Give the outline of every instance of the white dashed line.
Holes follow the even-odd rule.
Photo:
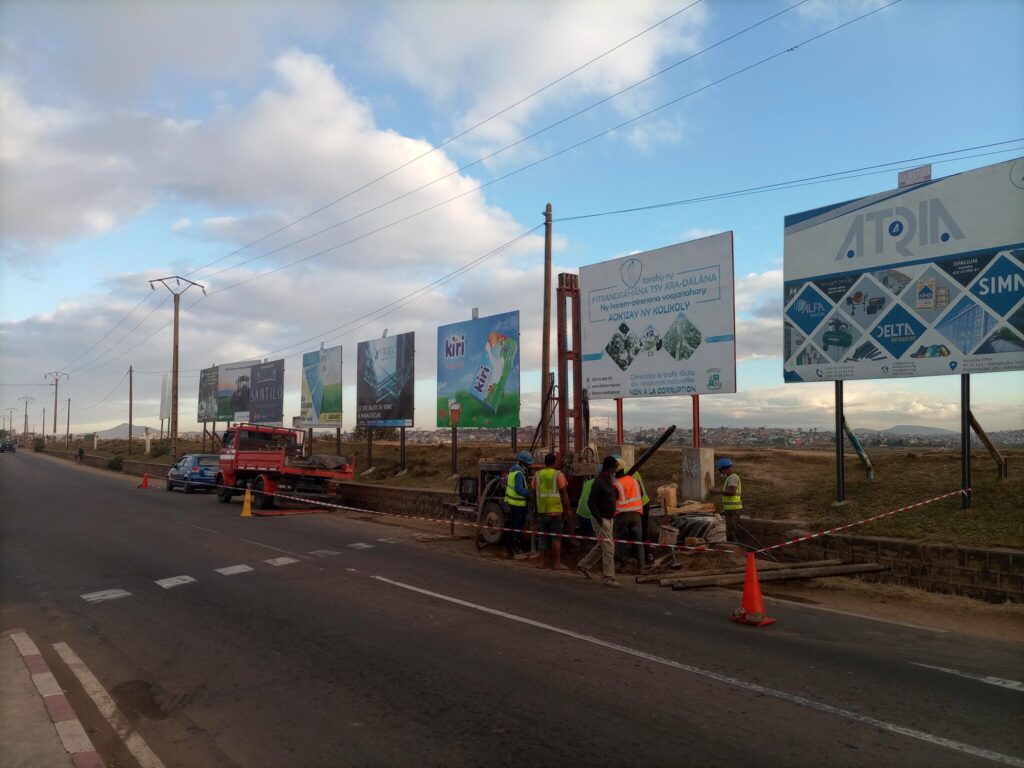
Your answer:
[[[340,554],[337,550],[324,549],[309,551],[308,554],[319,558],[333,556]]]
[[[253,571],[253,568],[247,565],[240,564],[217,569],[215,571],[223,575],[228,576]]]
[[[268,564],[274,566],[283,566],[288,565],[299,562],[297,559],[289,557],[279,557],[270,559],[263,561]]]
[[[82,594],[81,598],[90,603],[97,603],[131,596],[131,593],[122,589],[109,589],[91,593]]]
[[[244,542],[290,555],[301,557],[298,553],[271,545],[239,537],[239,540]]]
[[[167,589],[196,581],[196,579],[187,575],[180,575],[182,576],[171,577],[158,580],[155,580],[155,583],[165,589]]]
[[[172,521],[180,525],[196,529],[215,534],[220,532],[216,530],[180,521]]]
[[[376,545],[374,545],[361,542],[350,544],[349,543],[348,547],[353,549],[362,550],[372,548]]]
[[[345,570],[349,572],[355,572],[358,570],[354,568],[346,568]]]
[[[914,662],[909,662],[913,665],[933,670],[942,672],[956,676],[1020,692],[1024,692],[1024,683],[1018,681],[990,676],[984,676],[968,674],[955,669]]]
[[[381,543],[392,544],[397,544],[402,543],[402,540],[387,538],[380,538],[376,540]]]

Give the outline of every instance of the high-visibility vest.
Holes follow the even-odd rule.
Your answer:
[[[523,475],[522,470],[517,467],[509,471],[507,478],[505,501],[509,506],[516,507],[525,507],[527,502],[526,498],[519,493],[515,488],[517,475]]]
[[[641,492],[642,499],[642,503],[644,506],[648,505],[650,501],[645,484],[640,473],[635,471],[632,476],[638,484]]]
[[[594,478],[589,478],[583,485],[576,512],[578,517],[586,519],[592,519],[592,514],[588,507],[589,498],[594,482]]]
[[[616,487],[619,492],[617,498],[615,515],[631,512],[642,513],[643,504],[638,485],[633,477],[625,474],[622,478],[615,478],[615,483]]]
[[[556,469],[547,467],[537,472],[536,479],[537,493],[536,497],[538,514],[562,514],[561,495],[558,488],[558,479],[561,473]]]
[[[741,491],[741,482],[738,474],[732,473],[727,478],[723,486],[722,507],[723,511],[737,511],[742,510]],[[724,489],[729,486],[729,481],[735,477],[735,495],[724,495]]]

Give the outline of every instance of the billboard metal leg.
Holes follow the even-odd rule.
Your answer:
[[[451,427],[451,474],[454,475],[458,474],[458,440],[457,427]]]
[[[373,449],[373,427],[367,427],[367,470],[371,469],[373,465],[372,449]]]
[[[511,429],[511,449],[513,454],[517,453],[517,437],[518,427],[513,426]]]
[[[692,410],[693,432],[693,448],[700,448],[700,439],[699,435],[700,427],[700,412],[699,395],[692,395]]]
[[[336,430],[336,455],[341,456],[341,429],[339,426]]]
[[[970,374],[962,374],[961,379],[961,435],[962,479],[962,509],[969,509],[971,505],[970,491],[971,481],[971,445]]]
[[[835,383],[835,433],[836,477],[836,502],[842,504],[845,500],[844,451],[844,438],[843,423],[844,419],[843,400],[843,381],[838,379]]]
[[[623,398],[615,398],[616,408],[617,441],[620,446],[624,444],[624,426],[623,403]]]
[[[400,472],[404,472],[406,469],[406,428],[401,426],[400,431]]]

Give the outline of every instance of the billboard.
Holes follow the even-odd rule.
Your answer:
[[[437,356],[437,427],[519,427],[520,418],[519,311],[490,316],[438,327]]]
[[[200,371],[198,406],[198,422],[216,421],[270,423],[279,423],[283,422],[284,360],[266,362],[246,361],[211,367]]]
[[[359,343],[357,350],[357,390],[356,421],[358,427],[413,427],[414,397],[414,332]]]
[[[218,403],[218,369],[216,365],[211,367],[201,370],[199,381],[198,412],[197,420],[201,423],[220,419]]]
[[[732,231],[580,268],[583,385],[591,399],[730,393],[736,392],[734,291]]]
[[[250,374],[249,409],[248,421],[256,423],[264,423],[283,424],[284,372],[284,359],[252,365]]]
[[[339,346],[327,349],[321,349],[302,354],[301,402],[301,414],[296,425],[303,427],[340,427],[342,423],[342,347]]]
[[[172,389],[171,374],[163,374],[161,382],[161,395],[159,415],[160,420],[169,419],[171,412]]]
[[[789,382],[891,378],[1024,370],[1024,158],[788,216],[785,220],[783,339],[784,379]]]

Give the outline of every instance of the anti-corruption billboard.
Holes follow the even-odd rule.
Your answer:
[[[340,427],[342,423],[342,346],[316,350],[303,354],[301,389],[301,414],[297,424],[302,427]]]
[[[414,401],[414,332],[359,343],[357,350],[357,406],[356,420],[359,427],[413,427]]]
[[[736,391],[733,250],[732,231],[580,268],[583,385],[591,399],[730,393]]]
[[[437,362],[437,427],[519,427],[520,417],[519,311],[490,316],[438,327]]]
[[[784,265],[784,375],[786,382],[889,378],[1024,370],[1024,161],[1020,158],[933,181],[929,181],[785,217]]]

